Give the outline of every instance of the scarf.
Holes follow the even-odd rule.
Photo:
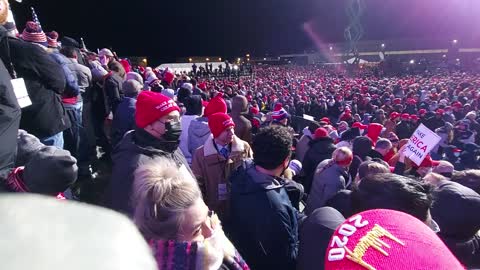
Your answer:
[[[181,242],[173,240],[150,240],[149,244],[153,251],[153,254],[157,262],[159,270],[198,270],[202,269],[209,270],[218,270],[224,264],[228,265],[229,269],[242,270],[249,270],[250,268],[239,254],[221,229],[217,229],[211,237],[206,239],[202,242]]]

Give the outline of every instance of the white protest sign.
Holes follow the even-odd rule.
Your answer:
[[[29,97],[25,83],[22,77],[17,79],[12,79],[11,81],[13,88],[15,94],[20,108],[23,108],[32,105],[32,103]]]
[[[306,120],[314,121],[314,117],[306,114],[303,114],[303,118]]]
[[[434,147],[440,142],[441,138],[436,134],[422,124],[415,130],[415,131],[411,137],[405,149],[405,157],[407,157],[412,161],[419,166],[432,149]]]

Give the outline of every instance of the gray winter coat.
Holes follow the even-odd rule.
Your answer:
[[[211,132],[208,125],[208,121],[206,117],[197,117],[199,118],[195,119],[190,122],[190,126],[188,132],[188,149],[191,154],[195,153],[195,150],[204,145],[206,141],[210,136]]]
[[[310,215],[315,209],[326,206],[326,202],[330,199],[339,191],[346,188],[346,185],[349,179],[348,172],[343,168],[338,165],[331,160],[333,159],[327,159],[322,162],[317,166],[314,177],[313,182],[310,193],[308,197],[307,204],[305,210],[305,215]]]

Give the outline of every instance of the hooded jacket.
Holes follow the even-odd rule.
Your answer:
[[[159,157],[165,157],[171,159],[182,169],[186,169],[193,175],[186,160],[177,145],[162,141],[154,137],[142,129],[137,128],[133,131],[127,133],[117,146],[112,153],[112,163],[113,163],[111,180],[106,192],[106,198],[105,203],[107,207],[132,217],[133,209],[130,203],[130,199],[132,191],[132,186],[134,179],[134,173],[137,168],[146,162]]]
[[[349,176],[346,170],[338,165],[331,159],[327,159],[320,163],[315,173],[310,193],[308,197],[307,203],[305,209],[305,214],[310,215],[315,209],[326,206],[328,200],[334,197],[337,192],[341,190],[345,189],[349,181]]]
[[[232,104],[232,119],[235,124],[235,134],[242,140],[248,143],[252,143],[252,124],[243,114],[247,112],[247,107],[248,103],[246,98],[243,96],[234,96]]]
[[[30,106],[23,108],[20,127],[39,138],[42,139],[52,136],[69,128],[71,124],[69,121],[62,103],[61,96],[64,92],[66,84],[65,77],[62,69],[45,50],[41,48],[37,45],[13,38],[8,38],[10,50],[10,57],[18,77],[24,79],[29,96],[32,102]],[[2,52],[2,59],[5,63],[5,56],[6,52]]]
[[[310,141],[309,145],[310,147],[305,155],[303,163],[303,172],[304,178],[303,183],[306,193],[309,193],[311,188],[312,183],[316,168],[321,162],[332,157],[332,153],[336,148],[333,141],[330,137],[323,137]]]
[[[208,125],[208,121],[206,117],[198,117],[190,122],[190,126],[188,132],[188,151],[191,153],[195,153],[195,150],[202,146],[210,136],[212,134]]]
[[[246,162],[229,178],[232,184],[230,206],[231,213],[228,231],[234,244],[252,269],[273,269],[280,270],[294,269],[297,256],[299,243],[298,234],[298,221],[301,215],[292,205],[285,189],[285,180],[280,178],[260,173],[256,169],[252,160]]]
[[[457,183],[443,179],[438,185],[433,194],[434,198],[434,203],[431,210],[432,217],[438,224],[441,230],[438,234],[458,259],[468,267],[476,268],[480,266],[480,236],[475,236],[480,229],[480,216],[473,213],[479,213],[480,209],[480,195],[471,189]]]
[[[353,160],[349,168],[349,173],[351,177],[351,179],[355,179],[356,176],[358,171],[358,168],[362,162],[367,160],[368,155],[372,149],[372,140],[365,136],[361,136],[354,139],[352,148],[353,156]]]

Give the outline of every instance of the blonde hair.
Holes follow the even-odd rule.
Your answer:
[[[142,233],[146,239],[152,239],[175,240],[181,232],[179,230],[184,217],[182,214],[198,200],[202,198],[200,189],[196,181],[186,169],[179,169],[177,165],[172,160],[165,158],[157,158],[141,166],[134,172],[133,194],[132,201],[134,209],[134,222]]]

